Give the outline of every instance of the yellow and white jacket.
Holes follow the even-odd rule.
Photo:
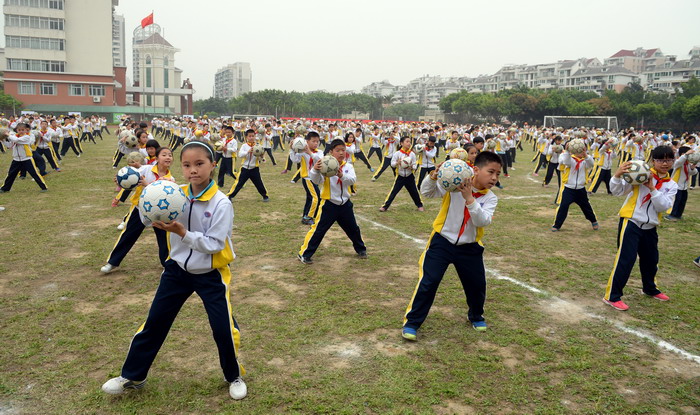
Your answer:
[[[672,180],[678,184],[678,190],[687,190],[688,186],[691,176],[698,174],[697,168],[693,165],[687,162],[687,158],[685,154],[681,156],[674,162]]]
[[[168,233],[169,257],[178,263],[183,270],[193,274],[203,274],[226,266],[235,259],[235,255],[232,245],[233,207],[228,197],[218,190],[218,186],[212,181],[209,188],[199,195],[192,195],[189,185],[180,186],[190,202],[185,205],[185,211],[176,219],[188,230],[183,238],[176,234]]]
[[[247,142],[242,144],[238,152],[238,158],[243,160],[241,167],[247,169],[253,169],[259,167],[259,162],[258,157],[254,156],[251,146]]]
[[[320,174],[320,171],[312,168],[309,173],[309,177],[312,182],[320,187],[321,191],[321,199],[326,200],[336,205],[342,205],[348,202],[350,198],[349,187],[356,183],[356,175],[352,164],[345,162],[340,167],[343,171],[343,178],[335,177],[327,178]]]
[[[575,190],[585,188],[586,178],[586,169],[592,168],[594,164],[593,158],[589,155],[584,159],[578,159],[574,157],[567,151],[563,151],[559,158],[559,164],[561,168],[563,166],[564,177],[562,179],[565,187]]]
[[[412,174],[417,167],[417,163],[416,156],[414,152],[410,150],[406,153],[402,150],[396,151],[392,157],[391,163],[391,167],[396,168],[398,167],[398,175],[402,177],[406,177]],[[410,162],[410,168],[406,169],[399,166],[400,159],[408,158]]]
[[[673,206],[674,200],[679,186],[667,175],[659,185],[659,180],[652,178],[653,185],[659,188],[650,192],[646,186],[642,185],[633,186],[620,178],[612,177],[610,183],[610,189],[614,196],[628,195],[619,212],[620,217],[627,218],[642,229],[651,229],[655,227],[660,223],[661,215]]]
[[[296,153],[290,150],[290,158],[293,163],[300,163],[300,173],[301,177],[305,179],[310,180],[309,176],[309,172],[312,170],[315,163],[323,157],[323,152],[317,149],[311,154],[305,153]]]
[[[423,196],[429,198],[443,197],[443,201],[439,212],[433,223],[433,230],[440,234],[453,244],[458,245],[477,242],[482,245],[481,241],[484,232],[483,228],[491,224],[498,200],[497,196],[490,190],[474,191],[480,195],[471,205],[465,205],[466,202],[460,191],[448,192],[438,185],[437,181],[427,177],[422,183],[420,191]],[[469,218],[466,222],[465,207],[469,214]]]
[[[35,136],[31,134],[26,134],[19,136],[12,134],[8,138],[9,146],[12,150],[12,154],[13,160],[18,161],[24,161],[28,160],[32,158],[32,154],[31,146],[35,141]]]

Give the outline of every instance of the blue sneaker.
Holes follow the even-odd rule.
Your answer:
[[[416,341],[417,339],[417,330],[412,328],[406,327],[405,326],[402,330],[402,337],[407,340],[412,341]]]
[[[485,321],[474,321],[476,322],[472,322],[472,326],[475,330],[480,331],[486,331],[488,327]]]

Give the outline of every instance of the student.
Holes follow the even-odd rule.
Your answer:
[[[555,221],[551,228],[553,233],[559,231],[567,217],[569,208],[572,203],[576,203],[581,209],[586,219],[590,221],[593,230],[599,230],[599,225],[594,212],[592,208],[585,188],[586,178],[586,169],[593,167],[593,158],[584,151],[575,155],[571,155],[568,150],[568,142],[566,148],[559,157],[559,161],[560,167],[564,166],[563,176],[562,180],[564,184],[559,203],[555,216]]]
[[[49,130],[47,120],[42,120],[40,124],[40,129],[36,131],[37,137],[37,147],[35,152],[39,157],[43,156],[57,173],[62,170],[58,167],[58,162],[53,151],[52,146],[53,131]]]
[[[617,156],[612,147],[612,138],[603,144],[598,150],[598,158],[596,171],[591,180],[588,190],[589,193],[595,193],[602,182],[605,184],[608,194],[612,194],[610,188],[611,172],[613,161]]]
[[[174,221],[169,223],[155,222],[153,226],[168,234],[170,256],[164,266],[159,285],[150,308],[146,321],[132,339],[120,376],[108,380],[102,387],[103,391],[110,394],[120,394],[129,389],[140,389],[145,386],[147,374],[179,311],[189,297],[195,292],[200,296],[204,305],[218,350],[220,363],[226,381],[230,382],[229,395],[237,401],[247,396],[247,387],[241,376],[245,374],[245,370],[238,361],[238,351],[240,336],[238,325],[232,313],[230,298],[231,273],[229,265],[235,257],[232,245],[233,210],[230,202],[214,183],[213,176],[215,167],[213,150],[206,144],[198,141],[193,141],[183,146],[180,155],[184,177],[190,184],[182,187],[188,199],[183,215],[178,216],[184,222]]]
[[[533,173],[534,176],[538,176],[539,169],[542,167],[547,167],[549,173],[548,162],[549,164],[547,151],[550,146],[548,142],[549,141],[545,135],[540,135],[536,142],[537,150],[535,157],[533,161],[538,158],[537,165]]]
[[[265,124],[264,130],[260,130],[261,139],[265,153],[268,154],[273,165],[273,167],[277,165],[274,157],[272,151],[272,141],[273,137],[272,128],[270,124]]]
[[[79,143],[73,138],[77,137],[77,127],[73,123],[75,120],[73,116],[68,118],[64,119],[64,126],[62,127],[63,137],[64,137],[62,146],[60,154],[61,154],[61,158],[65,157],[69,149],[73,150],[77,157],[80,157],[82,150]]]
[[[248,180],[251,180],[259,193],[263,198],[263,202],[268,202],[269,198],[260,174],[259,163],[259,158],[253,154],[253,147],[256,141],[255,132],[253,129],[248,129],[245,134],[245,138],[246,142],[242,145],[237,155],[242,161],[241,167],[237,178],[227,195],[232,200],[242,188]]]
[[[372,167],[362,148],[362,132],[361,128],[357,128],[354,135],[352,132],[348,132],[345,137],[347,144],[350,140],[351,137],[354,144],[353,153],[353,163],[358,159],[362,161],[366,166],[370,172],[376,171]]]
[[[674,162],[673,150],[668,146],[660,146],[651,151],[651,156],[653,161],[652,176],[645,184],[633,186],[621,179],[622,175],[629,171],[630,163],[628,162],[622,164],[611,180],[611,190],[615,196],[628,195],[619,212],[620,218],[617,242],[618,248],[614,264],[607,285],[603,302],[618,310],[625,311],[630,307],[622,301],[623,290],[638,256],[643,293],[660,301],[668,301],[669,297],[657,288],[656,277],[659,260],[657,226],[659,225],[662,213],[671,208],[678,186],[670,177],[668,173]]]
[[[17,176],[22,171],[28,172],[43,192],[47,192],[47,187],[43,178],[40,174],[32,157],[31,145],[35,142],[35,137],[29,133],[31,127],[26,123],[18,123],[15,128],[15,134],[10,134],[6,141],[9,143],[9,149],[12,153],[12,159],[7,176],[3,184],[0,188],[0,193],[5,193],[10,191]]]
[[[141,177],[140,185],[133,192],[131,199],[132,205],[127,216],[124,220],[126,224],[123,230],[120,234],[108,258],[108,262],[99,270],[105,274],[110,273],[120,266],[121,262],[136,242],[145,228],[138,207],[139,199],[144,187],[157,180],[173,180],[169,167],[171,166],[172,160],[172,153],[170,149],[166,147],[160,147],[156,154],[157,160],[157,164],[153,165],[144,165],[138,170]],[[158,244],[159,256],[161,264],[164,265],[168,256],[168,249],[165,232],[160,229],[156,228],[154,230]]]
[[[328,145],[330,154],[341,164],[337,175],[330,178],[320,175],[321,159],[317,162],[309,173],[310,180],[316,185],[321,187],[321,204],[314,223],[306,236],[298,254],[298,259],[305,264],[313,264],[312,257],[318,248],[325,235],[332,225],[337,222],[349,238],[358,257],[363,259],[367,258],[366,247],[362,239],[360,229],[356,221],[353,209],[353,205],[350,199],[349,188],[357,181],[353,165],[345,162],[345,144],[342,139],[335,139]]]
[[[486,283],[483,256],[484,247],[481,241],[484,227],[490,225],[497,203],[497,197],[490,189],[495,185],[500,174],[502,162],[499,156],[492,152],[482,152],[476,157],[473,179],[468,183],[464,183],[457,191],[447,192],[437,184],[437,171],[431,172],[430,179],[423,182],[420,192],[426,197],[442,197],[441,208],[433,224],[433,229],[425,250],[419,260],[419,279],[405,313],[402,334],[403,338],[413,341],[417,340],[417,332],[425,320],[433,303],[438,288],[448,266],[453,264],[460,279],[469,307],[468,318],[475,330],[482,331],[488,329],[483,314],[483,309],[486,296]]]
[[[54,156],[58,161],[60,165],[62,159],[60,153],[60,144],[63,137],[62,130],[59,126],[57,120],[54,118],[50,120],[49,134],[51,137],[51,143],[52,149]]]
[[[223,128],[222,147],[217,184],[219,188],[224,188],[225,177],[227,175],[231,176],[235,181],[236,177],[234,169],[235,163],[235,159],[237,155],[238,143],[234,136],[234,129],[230,126],[224,126]]]
[[[375,152],[380,163],[382,163],[381,146],[382,138],[381,131],[379,127],[375,126],[373,129],[370,139],[371,146],[367,158],[370,159]]]
[[[687,160],[688,155],[695,152],[689,148],[684,146],[679,149],[679,158],[674,162],[673,169],[672,180],[676,183],[678,188],[672,209],[669,215],[664,218],[670,221],[676,221],[681,219],[688,199],[688,185],[693,177],[698,174],[697,168],[694,164],[690,164]]]
[[[146,151],[145,164],[151,165],[155,165],[157,162],[157,152],[160,147],[160,145],[157,140],[151,139],[146,141],[145,147]]]
[[[303,210],[301,223],[307,225],[313,225],[319,209],[320,203],[320,191],[318,185],[310,180],[310,172],[316,164],[323,156],[323,152],[317,149],[320,143],[320,137],[317,132],[313,131],[307,134],[305,138],[306,142],[306,147],[303,153],[290,153],[291,161],[300,165],[300,174],[303,186],[306,194],[306,198]]]
[[[391,167],[394,174],[396,177],[396,169],[391,166],[391,161],[394,154],[397,150],[398,140],[399,142],[398,131],[398,126],[393,129],[394,133],[389,135],[388,137],[383,140],[384,148],[384,157],[381,168],[377,170],[371,180],[373,182],[377,180],[387,168]]]
[[[418,158],[418,163],[420,171],[417,183],[417,186],[419,189],[426,175],[435,170],[435,159],[437,151],[436,144],[437,141],[435,137],[429,137],[426,143],[423,151]]]
[[[404,186],[419,211],[424,211],[423,204],[416,186],[416,180],[413,173],[417,166],[416,155],[411,149],[411,136],[403,136],[400,141],[401,147],[400,151],[395,152],[391,160],[391,164],[392,168],[398,168],[398,173],[395,179],[393,186],[380,210],[382,212],[387,211],[396,196]],[[405,168],[400,164],[408,159],[409,167]]]
[[[547,162],[547,169],[546,173],[545,178],[542,184],[543,187],[547,188],[552,179],[555,172],[556,172],[558,183],[558,187],[562,186],[561,185],[561,171],[559,170],[559,166],[560,152],[554,151],[554,146],[560,146],[562,141],[562,136],[557,135],[551,140],[553,141],[546,146],[546,155],[549,159]]]

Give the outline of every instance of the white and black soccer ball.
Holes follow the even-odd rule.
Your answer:
[[[458,159],[466,162],[468,158],[468,152],[464,149],[460,147],[450,150],[449,157],[450,160],[454,159]]]
[[[587,149],[585,142],[581,139],[580,138],[576,138],[572,140],[571,140],[568,145],[568,151],[572,154],[574,155],[579,154],[583,152]]]
[[[139,173],[135,168],[128,166],[122,168],[117,172],[116,179],[117,183],[122,189],[127,190],[131,190],[137,187],[140,181],[141,177]]]
[[[399,163],[399,167],[403,169],[412,169],[412,165],[410,157],[404,157],[400,159]]]
[[[127,164],[136,163],[140,163],[140,164],[144,162],[144,158],[143,154],[137,151],[133,151],[128,154],[126,158]]]
[[[413,147],[413,151],[417,154],[421,154],[423,153],[425,149],[425,145],[423,144],[415,144]]]
[[[489,139],[486,143],[486,149],[492,151],[496,149],[497,144],[495,140],[491,139]]]
[[[563,152],[563,146],[558,144],[554,144],[553,146],[552,144],[552,152],[559,154]]]
[[[302,153],[305,151],[306,147],[306,140],[302,137],[297,137],[292,141],[291,146],[292,150],[296,153]]]
[[[700,163],[700,152],[692,152],[694,153],[686,154],[686,158],[689,164],[695,164]]]
[[[222,151],[224,146],[224,142],[220,140],[215,142],[213,147],[216,152],[220,152]]]
[[[437,174],[437,181],[440,186],[447,191],[450,192],[456,191],[459,186],[469,180],[473,175],[473,171],[466,162],[459,159],[451,159],[444,162],[440,167]]]
[[[635,185],[639,185],[644,183],[648,181],[651,176],[650,168],[647,163],[641,160],[631,160],[630,163],[630,167],[628,172],[622,174],[622,179],[628,183]]]
[[[260,144],[255,144],[252,149],[253,155],[256,157],[261,157],[263,156],[265,152],[264,147]]]
[[[166,180],[158,180],[145,187],[140,196],[138,208],[141,214],[152,222],[159,221],[168,223],[178,218],[185,210],[187,199],[183,191],[176,183]]]
[[[139,146],[139,142],[138,138],[135,135],[131,134],[125,138],[124,143],[127,148],[136,148]]]
[[[340,167],[339,163],[336,158],[331,155],[325,155],[321,160],[320,174],[326,177],[331,177],[336,176],[338,172]]]

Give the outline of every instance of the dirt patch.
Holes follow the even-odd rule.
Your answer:
[[[275,310],[280,310],[286,307],[286,302],[277,294],[273,291],[269,289],[263,289],[259,291],[247,296],[239,298],[239,303],[267,306],[272,308]]]
[[[455,414],[459,415],[474,414],[480,413],[475,409],[468,405],[452,401],[448,401],[445,406],[433,406],[433,409],[436,414],[449,415]]]
[[[268,223],[278,223],[284,221],[288,218],[288,214],[282,212],[278,212],[276,211],[274,212],[266,212],[263,216],[263,220]]]
[[[545,313],[547,313],[552,319],[566,323],[577,323],[581,321],[589,319],[588,314],[584,307],[578,304],[557,298],[553,298],[539,303]]]
[[[329,366],[336,369],[348,369],[352,360],[362,357],[363,351],[359,345],[351,342],[343,342],[341,343],[328,345],[320,349],[320,353],[330,356]]]
[[[391,357],[396,356],[401,356],[407,354],[410,348],[400,338],[398,330],[378,329],[371,333],[368,337],[369,342],[371,342],[374,349],[383,355]]]

